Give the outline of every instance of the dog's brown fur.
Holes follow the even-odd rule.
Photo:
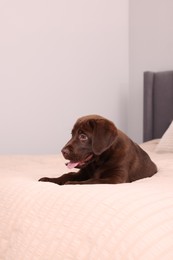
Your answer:
[[[143,178],[150,177],[157,172],[157,167],[151,160],[147,153],[121,131],[117,129],[112,121],[97,115],[90,115],[79,118],[75,124],[72,131],[72,137],[62,150],[65,159],[70,160],[72,165],[76,165],[76,168],[81,169],[77,172],[71,172],[63,175],[57,178],[51,178],[45,177],[40,179],[40,181],[46,181],[55,183],[60,185],[67,184],[113,184],[131,182]]]

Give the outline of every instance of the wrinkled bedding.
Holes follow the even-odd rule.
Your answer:
[[[49,176],[54,177],[62,174],[68,171],[65,165],[65,162],[61,155],[34,156],[28,155],[24,156],[0,156],[0,260],[60,260],[66,259],[77,260],[112,260],[148,260],[152,259],[159,260],[169,260],[173,259],[173,153],[158,154],[154,152],[154,148],[158,140],[154,140],[141,145],[149,154],[158,167],[158,173],[151,178],[143,179],[132,183],[112,185],[71,185],[61,186],[51,183],[38,182],[37,180],[44,176]]]

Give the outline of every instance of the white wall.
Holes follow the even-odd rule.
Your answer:
[[[143,72],[147,70],[155,71],[166,70],[173,70],[173,0],[130,0],[130,30],[129,28],[130,36],[130,78],[129,101],[129,117],[128,115],[129,122],[128,133],[130,137],[138,142],[142,142],[143,132]]]
[[[128,0],[57,0],[32,0],[28,1],[16,0],[1,0],[0,5],[0,123],[0,154],[25,153],[57,153],[69,138],[72,125],[79,116],[92,113],[97,113],[112,119],[122,130],[127,131],[127,109],[128,87]]]

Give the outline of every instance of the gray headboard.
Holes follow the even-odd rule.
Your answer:
[[[173,71],[169,71],[157,72],[146,71],[144,74],[144,108],[143,141],[147,141],[153,139],[160,138],[168,127],[173,119]]]

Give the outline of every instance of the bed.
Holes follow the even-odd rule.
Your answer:
[[[84,260],[154,260],[173,260],[173,141],[173,126],[171,122],[173,118],[173,71],[166,72],[144,72],[144,141],[141,145],[149,154],[158,167],[158,173],[150,178],[142,179],[132,183],[112,185],[73,185],[59,186],[51,183],[37,182],[40,177],[47,176],[55,177],[67,171],[62,155],[33,156],[29,155],[0,156],[0,260],[7,260]]]

